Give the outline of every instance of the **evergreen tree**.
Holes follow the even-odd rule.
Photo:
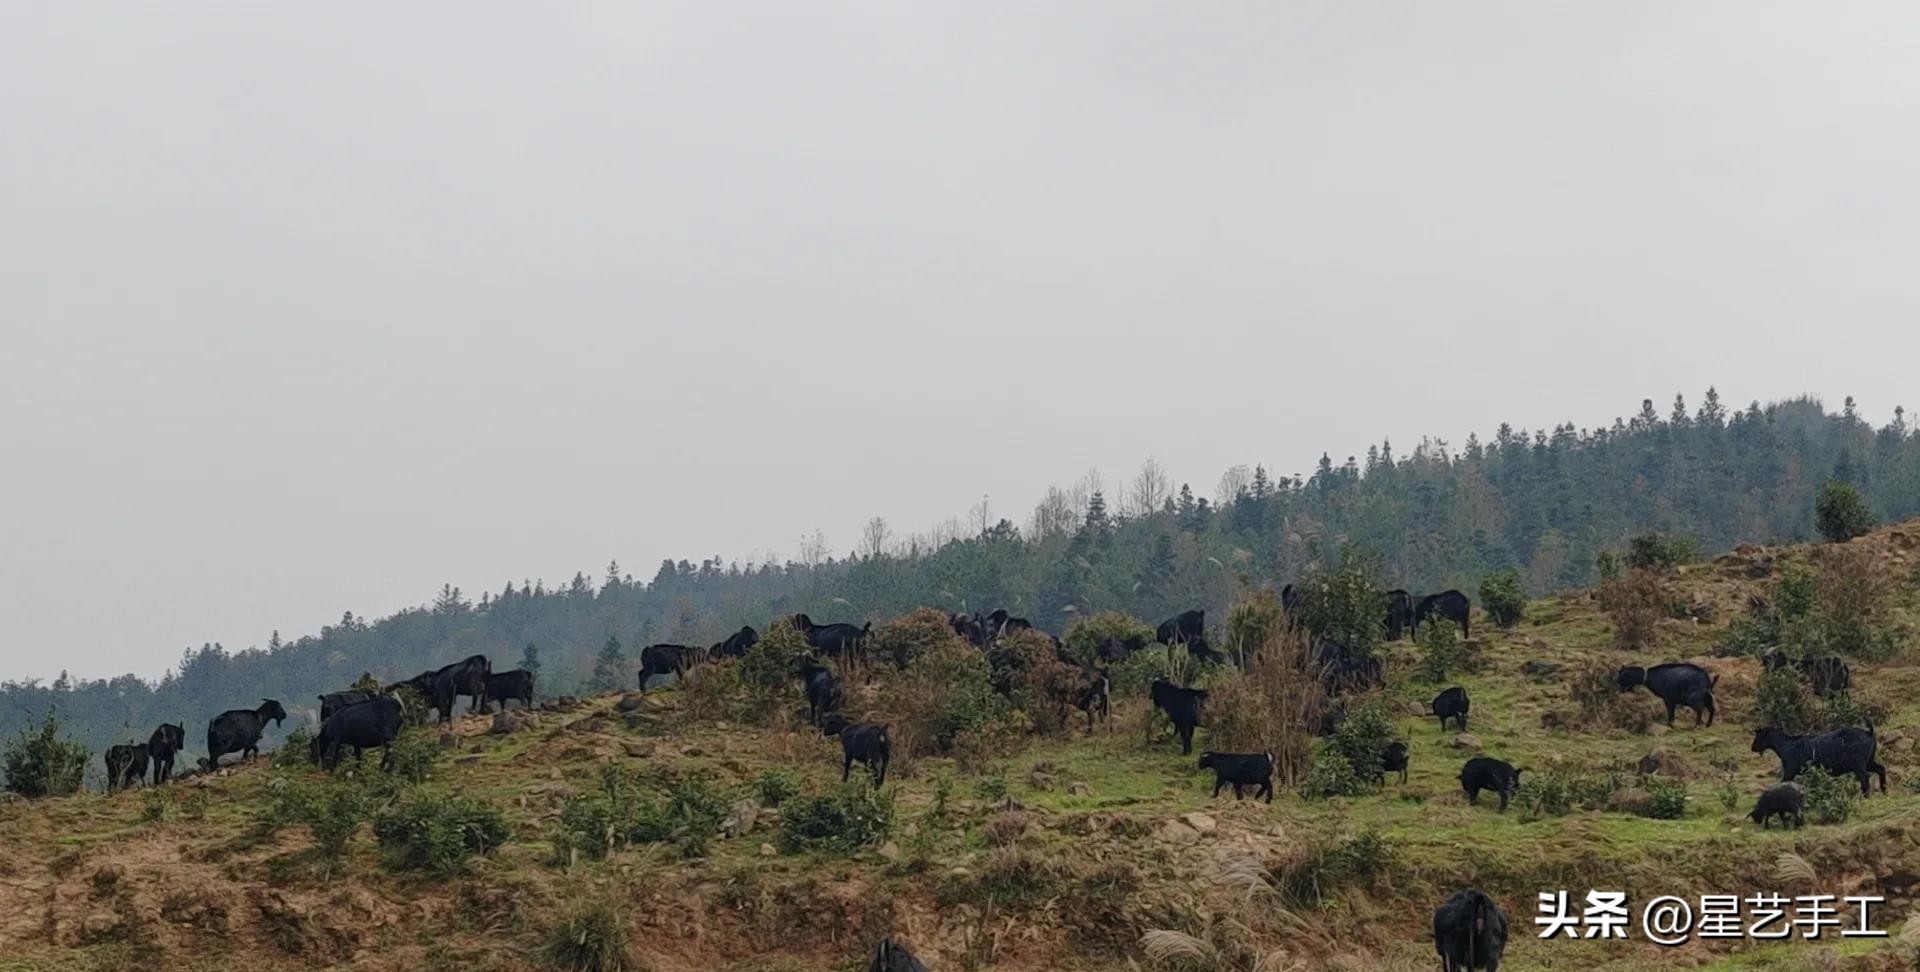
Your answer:
[[[1082,534],[1095,538],[1105,536],[1111,524],[1104,495],[1101,490],[1094,490],[1090,497],[1082,528]]]
[[[539,650],[532,641],[525,645],[518,667],[524,670],[537,673],[540,669]]]
[[[1704,402],[1699,411],[1697,418],[1698,424],[1716,429],[1724,427],[1726,417],[1726,410],[1715,387],[1710,386],[1706,392]]]
[[[1150,596],[1163,595],[1175,574],[1177,563],[1172,539],[1167,533],[1159,533],[1139,578],[1139,582],[1144,592]]]
[[[603,647],[596,657],[589,685],[590,691],[598,693],[622,689],[627,683],[627,662],[620,642],[615,635],[609,634]]]

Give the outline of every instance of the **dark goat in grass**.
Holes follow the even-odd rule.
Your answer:
[[[1213,769],[1217,777],[1212,796],[1217,797],[1223,786],[1232,785],[1236,799],[1244,799],[1244,786],[1256,786],[1254,797],[1258,801],[1263,795],[1268,803],[1272,803],[1275,762],[1272,753],[1239,754],[1207,752],[1201,755],[1197,766],[1201,769]]]
[[[1461,783],[1470,803],[1477,805],[1479,793],[1483,790],[1492,790],[1498,792],[1500,799],[1499,809],[1503,812],[1507,809],[1512,792],[1517,788],[1520,775],[1523,771],[1504,761],[1488,757],[1476,757],[1467,761],[1460,774]]]
[[[1699,666],[1688,663],[1673,663],[1644,668],[1633,666],[1621,668],[1616,675],[1620,692],[1628,692],[1643,685],[1664,702],[1666,709],[1666,725],[1673,726],[1677,707],[1685,706],[1694,712],[1694,727],[1701,727],[1704,712],[1704,725],[1712,726],[1716,713],[1714,690],[1719,676],[1711,675]]]
[[[1764,830],[1769,827],[1770,818],[1778,816],[1784,825],[1790,821],[1796,829],[1804,825],[1804,791],[1797,783],[1785,782],[1771,787],[1760,795],[1748,818],[1762,824]]]
[[[824,735],[831,736],[838,735],[843,745],[843,783],[849,779],[852,765],[859,763],[870,769],[876,789],[883,784],[891,753],[888,725],[872,723],[852,723],[841,713],[830,713],[821,719],[821,728]]]
[[[822,725],[822,717],[837,710],[842,702],[842,692],[840,682],[832,670],[809,659],[803,659],[795,673],[801,680],[804,694],[809,704],[809,722],[817,726]]]
[[[1866,730],[1851,727],[1810,735],[1790,735],[1770,726],[1757,730],[1751,748],[1756,754],[1771,750],[1782,760],[1782,782],[1791,782],[1810,766],[1821,768],[1837,775],[1850,775],[1857,779],[1863,796],[1871,795],[1870,775],[1878,775],[1883,794],[1887,791],[1887,772],[1877,761],[1877,734],[1870,724]]]
[[[1434,698],[1431,704],[1432,714],[1439,718],[1441,730],[1445,731],[1449,719],[1456,720],[1460,731],[1466,731],[1470,707],[1470,700],[1464,687],[1455,686],[1447,689]]]
[[[1390,772],[1397,772],[1403,785],[1408,781],[1409,754],[1406,742],[1396,741],[1389,744],[1382,752],[1380,772],[1377,777],[1377,782],[1384,785],[1386,774]]]
[[[1166,713],[1174,727],[1182,746],[1182,755],[1191,755],[1194,728],[1203,724],[1202,715],[1204,704],[1208,696],[1207,691],[1176,686],[1164,679],[1157,679],[1151,684],[1150,694],[1154,707]]]
[[[1507,920],[1492,899],[1476,888],[1466,888],[1454,893],[1434,912],[1433,931],[1436,950],[1442,959],[1445,972],[1473,972],[1480,969],[1497,972],[1507,939]]]

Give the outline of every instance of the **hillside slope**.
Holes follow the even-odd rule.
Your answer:
[[[163,798],[140,792],[0,804],[0,970],[321,968],[483,970],[533,968],[568,916],[588,902],[610,903],[620,936],[644,969],[857,969],[881,935],[898,935],[933,969],[1428,969],[1435,965],[1427,927],[1433,907],[1458,885],[1477,884],[1495,897],[1514,924],[1506,969],[1911,969],[1920,943],[1920,654],[1914,642],[1920,611],[1920,521],[1852,541],[1892,586],[1890,619],[1900,650],[1890,661],[1855,665],[1856,695],[1887,710],[1878,732],[1893,788],[1860,803],[1848,823],[1762,831],[1743,818],[1755,794],[1777,778],[1777,760],[1749,752],[1759,661],[1711,651],[1755,597],[1770,597],[1784,568],[1814,556],[1807,548],[1746,549],[1680,570],[1663,584],[1689,618],[1660,620],[1657,647],[1641,653],[1613,648],[1610,622],[1586,591],[1534,601],[1520,626],[1503,632],[1475,617],[1480,668],[1456,679],[1475,700],[1470,738],[1441,730],[1419,711],[1441,685],[1420,680],[1415,645],[1392,647],[1386,693],[1412,754],[1410,780],[1364,796],[1310,802],[1284,789],[1271,805],[1208,797],[1213,776],[1195,769],[1139,698],[1118,699],[1110,728],[1025,739],[1015,751],[966,769],[940,756],[897,762],[888,784],[896,809],[891,839],[852,853],[780,849],[778,811],[760,810],[749,833],[714,838],[701,857],[684,858],[675,839],[558,864],[549,835],[570,797],[595,792],[610,765],[665,786],[692,778],[710,781],[734,808],[769,770],[792,773],[808,793],[833,792],[840,766],[838,744],[804,727],[804,705],[790,696],[777,711],[757,713],[691,689],[586,698],[496,736],[486,716],[460,719],[431,781],[407,789],[418,795],[467,795],[503,810],[509,841],[455,876],[428,877],[390,867],[365,829],[334,864],[314,855],[305,826],[263,833],[256,822],[283,789],[320,778],[301,763],[279,770],[264,761],[176,784]],[[1664,893],[1885,894],[1872,922],[1893,938],[1758,945],[1737,941],[1654,947],[1635,928],[1630,942],[1536,940],[1532,920],[1540,891],[1625,890],[1636,903]],[[1580,669],[1690,658],[1719,675],[1719,721],[1708,727],[1586,728],[1568,683]],[[1467,805],[1456,780],[1461,761],[1480,750],[1543,774],[1557,767],[1626,778],[1609,809],[1551,813]],[[1652,753],[1688,797],[1680,819],[1649,819],[1637,766]],[[1157,929],[1156,945],[1203,949],[1200,959],[1150,953],[1141,938]],[[1622,697],[1629,709],[1657,713],[1659,702],[1643,692]]]

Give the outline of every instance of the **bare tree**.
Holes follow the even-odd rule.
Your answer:
[[[891,531],[883,517],[876,516],[870,519],[863,530],[860,553],[867,558],[884,557],[889,551],[889,541],[891,537]]]
[[[1046,494],[1035,508],[1029,521],[1028,535],[1037,542],[1053,536],[1069,534],[1076,528],[1081,517],[1080,509],[1068,493],[1057,487],[1050,487]]]
[[[973,535],[977,537],[986,534],[995,523],[993,512],[989,496],[983,495],[980,501],[969,509],[969,519],[974,531]]]
[[[1223,473],[1216,487],[1215,506],[1224,506],[1234,501],[1241,491],[1248,487],[1252,480],[1251,470],[1247,465],[1241,464],[1230,467]]]
[[[1170,478],[1156,459],[1149,457],[1126,487],[1121,510],[1130,517],[1147,517],[1159,511],[1172,494]]]
[[[799,562],[810,567],[819,566],[830,557],[830,548],[823,531],[816,528],[811,534],[803,535],[800,540],[799,553]]]

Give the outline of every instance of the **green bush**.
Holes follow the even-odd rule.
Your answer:
[[[300,726],[288,732],[279,748],[268,753],[268,760],[274,768],[282,770],[292,770],[310,764],[311,744],[315,733],[307,727]]]
[[[1698,547],[1691,539],[1667,535],[1655,532],[1634,537],[1630,540],[1626,561],[1628,567],[1663,572],[1670,572],[1679,566],[1698,559]]]
[[[1643,815],[1655,819],[1680,819],[1686,815],[1687,792],[1685,785],[1677,782],[1650,777],[1645,785],[1650,797]]]
[[[1499,628],[1512,628],[1523,618],[1527,603],[1527,596],[1518,569],[1509,568],[1503,571],[1492,574],[1483,579],[1479,591],[1482,608]]]
[[[1283,904],[1296,908],[1320,908],[1327,905],[1340,887],[1354,883],[1370,885],[1391,872],[1395,863],[1394,846],[1381,834],[1369,826],[1355,834],[1329,842],[1317,842],[1275,871],[1273,884]]]
[[[932,608],[919,608],[909,614],[886,621],[876,626],[864,643],[864,648],[870,658],[891,663],[897,668],[905,669],[917,658],[929,652],[943,649],[970,648],[954,629],[946,613]]]
[[[787,619],[781,619],[769,626],[742,658],[739,665],[741,681],[750,691],[763,698],[780,695],[792,690],[797,681],[794,674],[797,662],[809,651],[806,639]]]
[[[186,819],[192,821],[204,820],[211,805],[211,796],[206,788],[196,787],[187,791],[186,796],[179,801],[179,809],[182,816]]]
[[[311,800],[305,821],[319,851],[325,858],[336,859],[344,855],[347,846],[368,815],[370,801],[360,787],[348,781],[337,779],[320,787],[315,799]]]
[[[1159,645],[1153,645],[1145,649],[1134,652],[1124,659],[1109,666],[1109,689],[1114,698],[1140,698],[1148,695],[1153,680],[1165,677],[1168,667],[1168,649]]]
[[[1850,775],[1831,773],[1817,766],[1810,766],[1797,776],[1795,781],[1803,788],[1805,813],[1817,823],[1828,824],[1845,823],[1852,815],[1860,795],[1858,781]]]
[[[1605,809],[1611,796],[1623,787],[1625,781],[1616,774],[1585,774],[1557,768],[1528,774],[1519,785],[1514,801],[1536,815],[1558,816],[1579,810]]]
[[[563,972],[625,972],[637,968],[629,949],[626,922],[610,902],[598,900],[577,906],[560,924],[549,931],[539,953],[548,965]]]
[[[658,793],[632,775],[610,765],[603,770],[601,785],[597,791],[576,796],[565,801],[553,840],[557,858],[564,862],[576,853],[595,861],[631,844],[679,840],[682,852],[692,857],[703,853],[708,842],[716,835],[730,805],[732,796],[708,780],[693,778],[681,780],[667,793]]]
[[[390,763],[389,775],[396,780],[409,784],[421,784],[431,779],[445,754],[433,732],[403,729],[389,747],[388,756]]]
[[[443,875],[461,872],[473,856],[485,854],[504,844],[510,834],[499,809],[468,798],[418,794],[380,813],[374,820],[374,834],[387,853],[389,866],[395,869]]]
[[[1242,669],[1255,654],[1286,633],[1288,626],[1287,614],[1276,592],[1264,590],[1234,604],[1228,612],[1221,649]]]
[[[1780,631],[1777,618],[1770,614],[1758,617],[1744,616],[1734,618],[1716,645],[1715,654],[1724,657],[1758,657],[1780,644]]]
[[[142,801],[141,820],[151,823],[159,823],[172,819],[176,814],[177,810],[172,790],[155,788],[144,791]]]
[[[1437,623],[1423,626],[1416,639],[1421,651],[1420,674],[1428,682],[1440,682],[1468,668],[1469,656],[1467,646],[1459,639],[1457,627],[1450,623]]]
[[[840,786],[824,794],[795,798],[782,809],[780,842],[783,849],[791,853],[809,849],[821,849],[846,852],[884,841],[892,830],[894,809],[892,793],[856,782]]]
[[[1762,674],[1757,684],[1754,705],[1754,719],[1757,725],[1774,727],[1788,733],[1803,733],[1814,727],[1818,721],[1812,699],[1798,674],[1792,668],[1783,668]]]
[[[1884,724],[1888,719],[1889,713],[1885,706],[1856,699],[1850,692],[1837,692],[1823,699],[1824,717],[1822,721],[1826,728],[1833,729],[1852,727],[1863,728],[1869,725]]]
[[[1142,649],[1154,642],[1155,630],[1145,623],[1123,613],[1109,611],[1076,620],[1069,625],[1062,639],[1064,648],[1069,655],[1084,662],[1098,663],[1099,649],[1110,640]]]
[[[1345,718],[1317,752],[1301,788],[1303,795],[1313,798],[1355,795],[1369,791],[1377,785],[1381,753],[1396,739],[1395,729],[1384,702],[1376,698],[1350,708]]]
[[[1774,586],[1773,610],[1780,619],[1788,621],[1801,619],[1811,615],[1819,600],[1819,589],[1818,576],[1811,568],[1800,564],[1789,564],[1782,568],[1781,574]]]
[[[1383,637],[1382,620],[1383,590],[1377,579],[1378,572],[1371,558],[1349,549],[1336,568],[1307,570],[1294,584],[1296,601],[1290,615],[1295,624],[1345,647],[1356,658],[1372,658]]]
[[[896,745],[906,746],[906,756],[952,755],[963,738],[985,739],[1001,735],[1012,712],[1007,699],[992,688],[988,664],[982,653],[956,639],[952,644],[938,646],[915,657],[901,676],[892,680],[885,694],[889,702],[889,720],[896,728]]]
[[[1623,573],[1622,560],[1618,554],[1613,551],[1603,549],[1596,554],[1595,561],[1595,573],[1598,580],[1602,583],[1618,579]]]
[[[777,807],[798,793],[801,788],[799,779],[788,771],[776,769],[764,772],[755,782],[755,791],[762,807]]]
[[[406,727],[422,727],[429,726],[432,718],[430,706],[425,696],[411,685],[397,685],[386,691],[401,702]]]
[[[23,726],[15,740],[8,745],[0,759],[4,764],[7,789],[29,799],[72,794],[80,789],[90,755],[84,746],[60,737],[60,723],[53,709],[49,708],[37,731],[30,733]]]
[[[1830,479],[1822,486],[1815,503],[1815,524],[1822,537],[1831,542],[1843,542],[1865,534],[1875,526],[1875,520],[1859,490],[1853,484]]]
[[[1008,794],[1007,784],[1003,776],[995,774],[982,776],[975,781],[974,790],[975,796],[982,800],[996,803],[1004,799]]]

